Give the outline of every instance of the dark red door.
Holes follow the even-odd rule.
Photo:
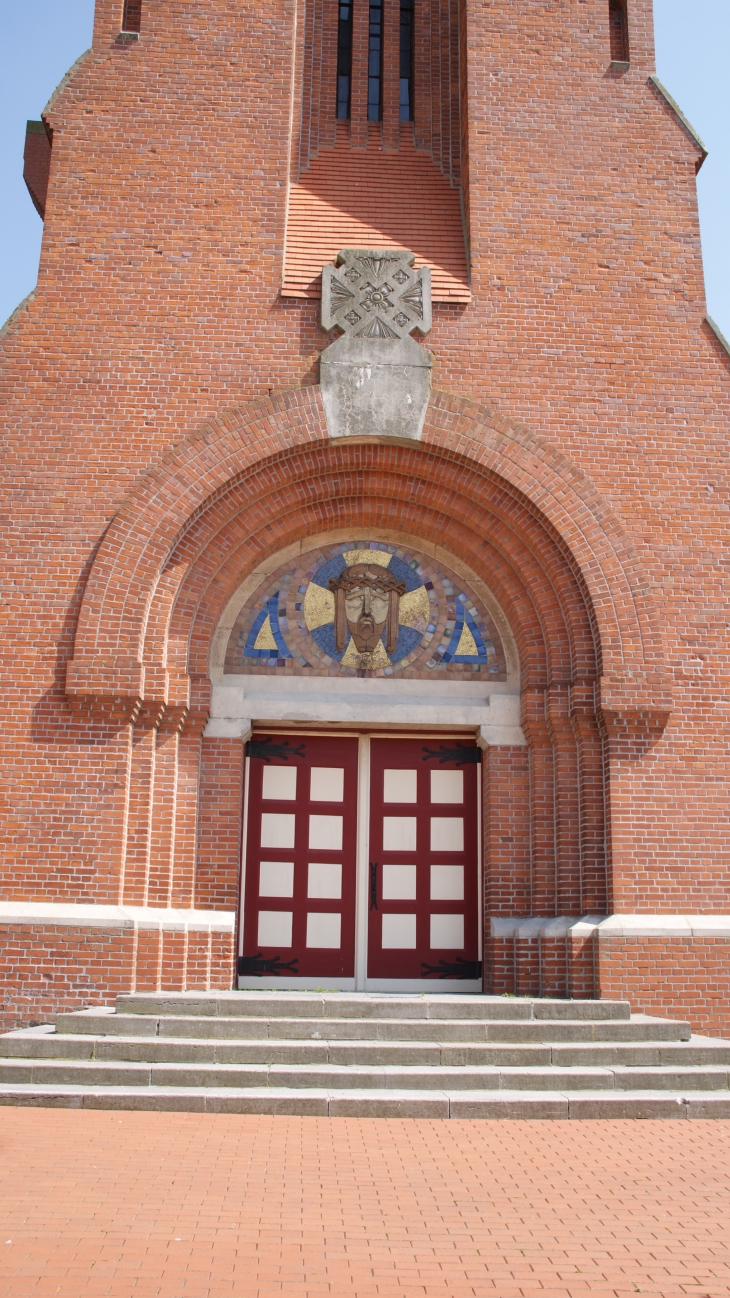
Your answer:
[[[356,738],[270,734],[255,736],[247,746],[250,761],[248,811],[245,858],[243,954],[239,961],[239,975],[306,977],[354,977],[358,742]]]
[[[439,975],[472,978],[481,977],[478,950],[478,801],[479,749],[467,741],[425,741],[421,739],[372,739],[371,748],[370,878],[368,924],[368,978],[438,979]]]

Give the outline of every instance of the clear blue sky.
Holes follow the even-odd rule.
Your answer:
[[[26,118],[36,120],[59,80],[91,40],[94,0],[0,0],[4,12],[0,67],[0,324],[32,288],[36,280],[42,226],[21,179]],[[730,338],[730,254],[728,250],[730,223],[730,0],[654,0],[658,74],[703,139],[710,153],[698,177],[698,183],[708,310],[726,336]]]

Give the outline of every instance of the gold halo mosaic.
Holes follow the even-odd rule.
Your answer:
[[[294,675],[389,677],[395,675],[419,679],[506,680],[505,654],[497,630],[485,607],[463,581],[441,563],[408,548],[370,539],[315,548],[272,574],[241,609],[227,644],[225,673],[274,673]]]

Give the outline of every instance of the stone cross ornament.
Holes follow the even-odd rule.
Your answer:
[[[324,266],[322,277],[322,328],[328,331],[337,326],[346,334],[363,339],[374,338],[395,340],[407,337],[415,328],[424,335],[430,331],[432,322],[430,271],[426,266],[417,271],[413,270],[414,254],[406,251],[344,249],[338,255],[336,264]]]
[[[330,436],[375,436],[383,438],[420,439],[430,395],[432,356],[410,336],[414,330],[425,336],[432,324],[430,270],[426,266],[414,271],[414,254],[404,250],[343,249],[334,263],[323,267],[321,327],[328,331],[339,327],[341,334],[320,357],[320,386]]]

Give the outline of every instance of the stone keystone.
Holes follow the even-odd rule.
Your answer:
[[[417,439],[421,436],[430,393],[432,356],[409,336],[414,329],[425,335],[432,327],[430,269],[413,270],[414,254],[403,250],[343,249],[338,255],[336,263],[324,266],[322,277],[322,328],[328,331],[338,326],[343,334],[321,354],[320,382],[330,436],[373,436]]]

